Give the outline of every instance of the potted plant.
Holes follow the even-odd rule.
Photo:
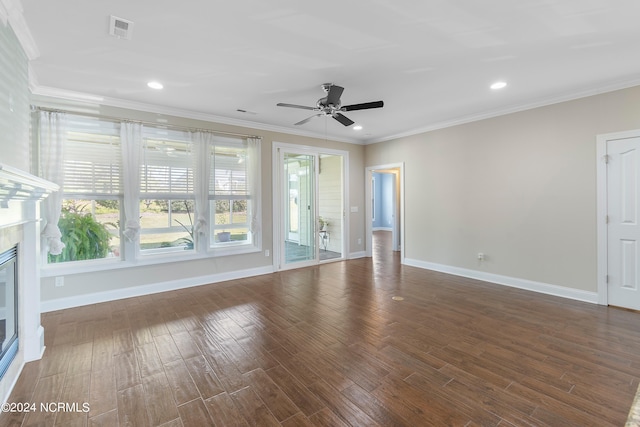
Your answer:
[[[221,231],[216,234],[219,243],[220,242],[228,242],[231,240],[230,235],[231,237],[231,233],[225,230],[224,230],[222,231]],[[226,224],[227,222],[226,217],[226,213],[224,214],[220,214],[216,215],[216,223],[219,224]]]
[[[327,231],[327,229],[329,225],[329,221],[324,219],[323,217],[319,217],[318,219],[319,223],[319,227],[320,231]]]
[[[91,214],[83,213],[81,208],[78,213],[67,210],[63,211],[58,224],[62,235],[61,239],[65,246],[60,255],[48,255],[49,262],[54,263],[70,261],[98,259],[107,257],[109,250],[109,242],[112,237],[105,225],[98,222]]]

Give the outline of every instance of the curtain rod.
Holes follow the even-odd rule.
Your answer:
[[[31,111],[41,111],[63,113],[73,115],[96,118],[117,122],[125,122],[138,123],[142,125],[146,125],[156,127],[163,127],[186,131],[201,131],[208,132],[224,136],[232,136],[236,137],[262,139],[261,136],[236,133],[215,130],[176,125],[165,123],[159,123],[148,121],[135,120],[126,118],[117,117],[81,112],[73,112],[60,109],[49,108],[31,105]]]

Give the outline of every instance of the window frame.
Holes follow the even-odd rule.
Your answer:
[[[138,207],[144,200],[167,201],[167,213],[169,222],[166,226],[154,228],[142,228],[142,222],[143,212],[139,211],[139,215],[141,222],[135,251],[139,257],[146,257],[170,253],[174,254],[182,251],[197,252],[197,247],[193,238],[193,225],[191,233],[193,245],[191,249],[181,246],[173,246],[142,249],[142,235],[179,233],[185,231],[180,224],[171,225],[172,203],[186,201],[195,200],[195,160],[198,154],[197,148],[186,132],[159,128],[152,128],[148,126],[143,129],[140,142],[141,146],[141,156],[138,168],[140,176],[140,186],[136,192]],[[191,220],[193,224],[195,212],[191,212]],[[174,189],[174,182],[179,184]],[[171,157],[176,159],[172,164]]]
[[[190,212],[195,226],[196,214],[207,219],[207,227],[203,227],[201,235],[193,230],[193,250],[186,250],[181,246],[156,250],[141,250],[141,228],[134,242],[127,241],[123,234],[123,227],[119,226],[120,248],[120,256],[89,260],[70,261],[59,263],[48,263],[46,250],[43,250],[42,277],[49,277],[61,274],[71,274],[170,262],[176,262],[249,253],[262,252],[260,227],[252,233],[251,222],[260,221],[260,194],[239,194],[220,196],[212,196],[209,191],[210,179],[204,182],[209,196],[203,213]],[[230,200],[230,211],[232,211],[233,200],[246,200],[251,209],[258,209],[257,215],[251,218],[248,211],[245,223],[228,224],[247,229],[247,239],[242,241],[224,242],[214,242],[216,231],[225,225],[214,224],[215,212],[211,215],[211,203],[220,199]],[[120,224],[125,224],[125,194],[130,195],[134,191],[139,204],[146,199],[172,201],[195,200],[195,181],[199,178],[193,172],[193,184],[189,193],[178,193],[174,194],[142,192],[142,179],[139,187],[135,189],[127,188],[127,184],[122,181],[123,169],[127,167],[121,156],[119,177],[121,184],[121,193],[116,196],[93,193],[63,193],[62,199],[98,200],[105,199],[117,199],[119,203]],[[250,174],[253,179],[258,179],[258,185],[251,187],[259,193],[262,189],[259,184],[261,157],[260,143],[251,153],[245,141],[250,137],[218,135],[215,131],[207,130],[203,132],[214,134],[213,140],[200,147],[193,146],[193,154],[199,160],[205,156],[198,156],[199,149],[212,149],[214,154],[216,146],[244,147],[244,153],[247,159],[251,156],[255,156],[251,163],[257,170],[245,173],[246,180]],[[110,126],[120,127],[121,120],[91,116],[92,120],[108,122]],[[162,132],[167,128],[160,125],[144,124],[145,128]],[[174,231],[183,231],[182,225],[168,226]],[[142,155],[137,165],[140,172],[144,163]],[[84,118],[81,114],[68,113],[68,116]],[[195,144],[195,142],[185,138],[179,142]],[[38,136],[34,131],[34,141],[37,150]],[[143,133],[140,143],[142,148],[144,139],[149,137]],[[190,130],[184,127],[181,131],[186,136]],[[79,132],[70,127],[66,132]]]
[[[245,247],[251,247],[255,244],[251,227],[251,216],[257,204],[258,197],[251,194],[251,188],[257,187],[250,182],[257,175],[252,176],[249,170],[251,151],[246,140],[242,140],[225,137],[217,137],[206,146],[207,154],[210,158],[208,186],[209,234],[207,241],[209,251],[222,253],[226,250],[237,251]],[[231,153],[223,154],[217,149],[237,151],[238,164],[243,164],[244,171],[243,176],[244,184],[243,189],[239,190],[231,187],[226,190],[217,188],[218,171],[226,171],[226,175],[233,176],[233,172],[239,169],[224,168],[224,162],[219,168],[216,162],[217,156],[234,158]],[[247,206],[247,220],[243,223],[232,223],[216,224],[216,210],[211,207],[218,201],[229,201],[229,216],[232,217],[233,209],[233,202],[238,200],[246,200]],[[247,229],[247,238],[243,241],[216,241],[217,230],[232,229],[233,226]],[[230,182],[234,182],[233,178]]]

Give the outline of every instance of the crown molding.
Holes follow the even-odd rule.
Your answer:
[[[23,8],[20,0],[0,0],[0,18],[6,26],[7,21],[8,21],[29,60],[34,60],[40,56],[39,50],[27,25],[23,15]]]
[[[257,122],[226,117],[200,112],[121,99],[101,96],[57,88],[38,85],[35,75],[30,68],[30,87],[33,95],[67,100],[154,113],[236,126],[253,129],[321,139],[327,139],[327,135]],[[560,103],[624,89],[640,85],[640,79],[633,79],[608,84],[586,90],[571,92],[560,96],[542,99],[530,103],[514,105],[506,108],[484,112],[480,114],[464,116],[450,120],[439,122],[404,132],[368,140],[359,140],[332,136],[330,140],[358,145],[367,145],[407,137],[464,124]]]
[[[387,136],[381,138],[368,140],[363,143],[367,145],[373,144],[416,135],[446,128],[501,116],[533,109],[592,96],[629,88],[640,85],[640,79],[632,79],[609,84],[586,90],[567,93],[560,96],[542,99],[534,102],[524,104],[514,105],[507,108],[494,110],[474,115],[465,116],[449,120],[431,124],[427,126],[404,132]]]
[[[31,90],[33,95],[101,105],[147,112],[205,121],[253,129],[321,139],[327,139],[327,135],[257,122],[231,118],[200,112],[121,99],[101,96],[80,92],[76,92],[58,88],[37,85],[33,79]],[[329,140],[359,145],[364,145],[360,140],[331,136]]]

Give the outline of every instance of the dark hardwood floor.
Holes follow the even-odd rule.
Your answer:
[[[543,295],[400,265],[398,255],[386,249],[378,238],[374,259],[359,259],[44,314],[46,351],[42,360],[27,364],[8,402],[75,402],[81,410],[1,414],[0,425],[185,426],[375,426],[623,426],[640,380],[640,314]],[[83,403],[88,403],[90,411],[82,412]]]

